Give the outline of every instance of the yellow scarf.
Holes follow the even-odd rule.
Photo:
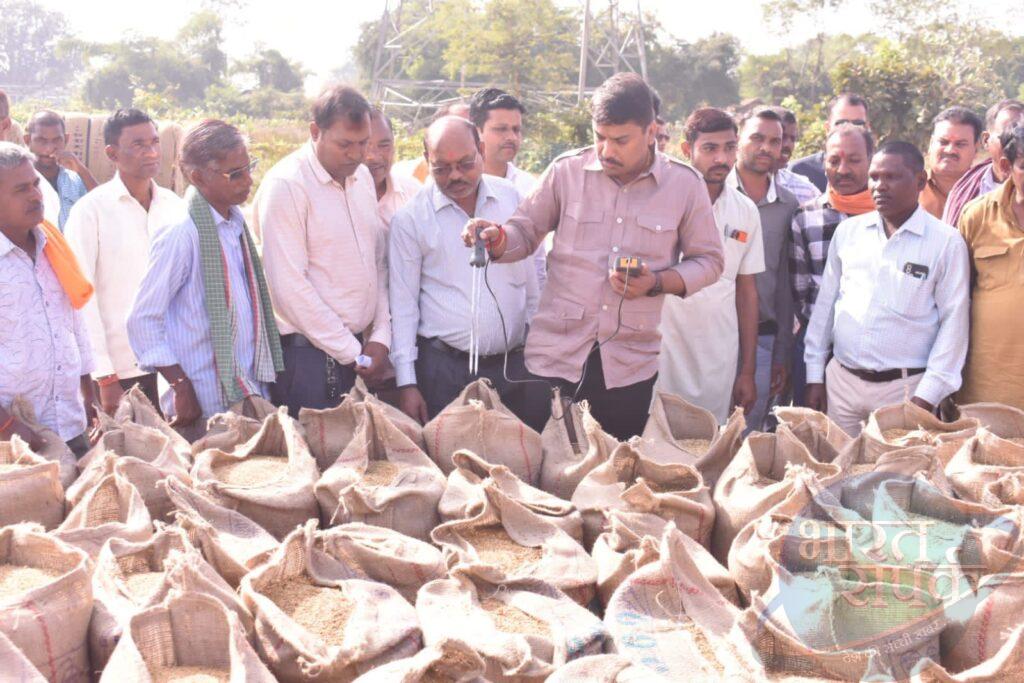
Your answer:
[[[842,195],[838,193],[830,186],[828,188],[829,202],[833,208],[842,213],[852,216],[860,215],[874,210],[875,206],[869,190],[866,189],[859,193],[848,195]]]
[[[94,292],[93,286],[86,278],[82,272],[75,256],[69,245],[59,230],[50,223],[44,221],[39,225],[47,239],[43,251],[61,286],[67,295],[73,308],[80,309],[88,302]]]

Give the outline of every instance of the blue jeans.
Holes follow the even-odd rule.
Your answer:
[[[747,433],[755,430],[759,431],[763,430],[768,411],[774,343],[775,335],[759,335],[757,343],[755,379],[757,394],[757,398],[751,411],[746,415],[747,427]]]

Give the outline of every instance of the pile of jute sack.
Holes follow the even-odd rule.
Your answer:
[[[1024,665],[1024,557],[1020,505],[1024,504],[1024,412],[995,404],[964,406],[958,420],[947,424],[910,404],[884,407],[853,440],[819,412],[778,408],[779,429],[744,437],[740,410],[721,428],[710,413],[670,395],[657,395],[644,435],[621,444],[604,432],[586,408],[554,396],[552,418],[540,434],[516,419],[486,381],[478,381],[424,427],[358,388],[333,410],[303,410],[297,420],[261,401],[248,400],[209,421],[207,435],[191,445],[167,425],[139,391],[128,392],[92,450],[77,463],[56,436],[40,427],[22,401],[11,409],[45,436],[48,448],[33,453],[21,439],[0,443],[0,679],[22,681],[453,681],[667,681],[850,680],[988,681],[1022,679]]]

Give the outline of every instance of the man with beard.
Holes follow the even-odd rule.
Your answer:
[[[969,263],[966,243],[956,230],[930,215],[917,200],[927,181],[923,158],[913,144],[889,141],[873,155],[869,172],[869,187],[877,209],[841,222],[833,238],[806,337],[807,401],[810,407],[824,412],[851,436],[857,436],[869,414],[878,407],[909,400],[929,411],[959,388],[968,343]]]
[[[378,203],[378,212],[385,230],[389,228],[390,222],[396,211],[410,201],[422,187],[421,183],[410,177],[392,172],[395,152],[393,126],[390,118],[378,108],[374,107],[371,112],[370,123],[370,135],[364,162],[373,179]]]
[[[35,114],[26,126],[25,144],[36,157],[36,169],[57,193],[60,203],[58,227],[64,230],[71,208],[80,199],[97,186],[96,180],[88,169],[73,152],[66,149],[67,139],[64,118],[51,110],[43,110]]]
[[[973,112],[963,107],[953,106],[939,113],[933,121],[933,130],[928,151],[929,168],[927,182],[919,199],[921,206],[933,216],[941,219],[949,192],[973,164],[984,126],[980,118]]]
[[[822,192],[805,177],[790,170],[788,166],[797,142],[800,136],[798,122],[793,112],[785,107],[776,106],[770,108],[781,116],[783,127],[783,140],[779,158],[776,164],[776,178],[778,183],[793,194],[801,205],[819,197]]]

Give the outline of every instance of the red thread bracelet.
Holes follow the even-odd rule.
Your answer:
[[[3,425],[0,429],[0,433],[5,432],[9,429],[14,422],[15,418],[12,414],[8,419]]]

